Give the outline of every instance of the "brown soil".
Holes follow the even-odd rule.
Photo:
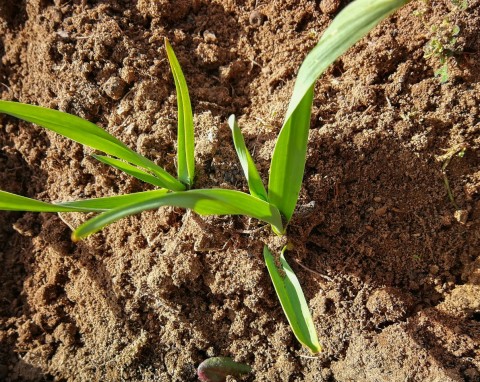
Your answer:
[[[262,260],[262,243],[273,235],[258,222],[239,217],[202,218],[180,209],[166,208],[122,220],[79,244],[70,242],[70,228],[87,218],[80,214],[0,213],[0,381],[195,381],[195,367],[208,356],[230,356],[255,368],[247,381],[480,381],[480,1],[469,0],[469,9],[461,11],[449,0],[434,2],[423,16],[414,15],[425,3],[413,2],[382,24],[330,68],[317,85],[304,186],[289,236],[296,248],[287,255],[304,288],[324,350],[318,358],[310,358],[293,337],[274,292]],[[266,1],[242,0],[38,0],[0,1],[0,97],[64,110],[93,121],[174,174],[176,122],[175,90],[163,49],[163,37],[169,37],[185,72],[194,105],[197,140],[197,188],[218,186],[246,190],[225,119],[235,112],[265,180],[269,161],[299,64],[337,12],[347,2],[302,0]],[[148,189],[144,184],[96,162],[82,146],[13,118],[1,116],[0,189],[49,201],[120,194]],[[449,59],[450,81],[442,85],[434,76],[439,60],[424,57],[424,48],[432,35],[431,27],[447,19],[460,26],[457,54]],[[442,173],[443,155],[464,149],[464,157],[454,155],[445,171],[459,211],[448,198]]]

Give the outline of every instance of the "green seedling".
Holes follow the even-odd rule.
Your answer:
[[[72,239],[76,241],[98,231],[107,225],[127,216],[150,209],[158,208],[165,205],[189,208],[202,215],[244,215],[256,218],[270,224],[275,232],[282,234],[285,230],[280,213],[277,207],[267,201],[266,194],[261,198],[237,191],[217,189],[184,191],[192,187],[194,178],[194,135],[192,110],[186,81],[178,61],[170,44],[166,39],[165,47],[174,79],[177,93],[178,118],[177,143],[177,179],[150,160],[133,151],[121,142],[94,124],[67,113],[15,102],[0,101],[0,112],[8,114],[36,124],[98,151],[108,154],[109,156],[93,154],[92,156],[103,163],[109,165],[145,182],[163,189],[144,193],[131,194],[126,197],[113,197],[52,204],[41,202],[0,191],[0,209],[7,210],[45,212],[105,212],[82,224],[73,232]]]
[[[205,382],[222,382],[226,381],[227,376],[239,377],[252,371],[252,368],[248,365],[236,362],[228,357],[212,357],[202,362],[197,369],[197,374],[200,381]]]
[[[430,38],[424,48],[424,57],[432,59],[436,68],[434,72],[435,77],[439,77],[440,83],[446,83],[449,79],[449,68],[448,63],[449,59],[460,52],[460,48],[457,42],[460,31],[460,27],[450,22],[450,18],[456,18],[456,13],[465,11],[468,7],[468,0],[451,0],[452,4],[455,6],[453,10],[446,14],[439,25],[433,25],[429,26],[429,31]],[[430,24],[426,16],[432,6],[428,0],[422,0],[423,6],[414,11],[414,15],[420,17],[425,27]]]
[[[201,215],[246,215],[268,223],[276,234],[283,235],[293,215],[300,191],[304,173],[311,113],[315,82],[327,67],[385,18],[410,0],[356,0],[343,9],[325,31],[319,42],[308,55],[300,67],[291,100],[272,156],[268,186],[266,190],[234,116],[230,117],[229,124],[232,131],[234,144],[247,181],[250,194],[232,190],[218,189],[192,189],[195,177],[193,116],[187,85],[178,61],[169,43],[165,40],[165,47],[176,87],[178,112],[177,153],[177,177],[173,176],[152,161],[131,150],[124,144],[94,124],[69,114],[36,106],[0,100],[0,112],[34,123],[107,155],[92,155],[98,160],[161,189],[126,195],[51,204],[0,191],[0,209],[19,211],[48,212],[101,212],[97,216],[87,221],[74,230],[71,238],[79,240],[124,217],[164,206],[174,206],[191,209]],[[269,249],[265,248],[264,255],[276,292],[294,333],[298,340],[315,354],[320,348],[311,316],[299,282],[286,262],[282,251],[277,268]]]
[[[440,26],[433,26],[432,28],[433,36],[427,44],[425,48],[425,52],[424,57],[427,58],[433,57],[437,60],[441,66],[434,72],[435,76],[439,78],[441,83],[447,82],[449,78],[448,65],[448,58],[453,56],[457,50],[456,45],[457,37],[460,32],[460,29],[458,25],[452,25],[446,18]]]
[[[455,198],[451,189],[449,180],[447,174],[447,168],[449,165],[451,160],[455,155],[461,158],[465,157],[466,148],[462,145],[458,145],[446,150],[446,153],[442,155],[437,157],[437,160],[443,162],[442,167],[441,167],[444,183],[445,188],[449,199],[452,204],[457,211],[461,210],[455,200]]]

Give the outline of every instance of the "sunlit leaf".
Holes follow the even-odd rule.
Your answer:
[[[235,148],[242,167],[243,171],[248,183],[250,193],[254,196],[266,201],[268,200],[267,194],[263,183],[252,158],[247,148],[242,134],[238,126],[235,116],[231,115],[228,121],[232,134]]]
[[[292,216],[297,202],[301,187],[304,173],[309,131],[312,101],[313,99],[313,88],[311,88],[283,126],[274,149],[271,163],[268,190],[268,200],[279,208],[280,211],[288,222]]]
[[[157,186],[162,187],[163,183],[160,179],[144,171],[138,167],[132,165],[126,162],[113,158],[105,156],[99,155],[92,155],[93,157],[101,162],[111,166],[120,170],[130,175],[147,183]]]
[[[6,192],[0,190],[0,210],[37,212],[102,212],[125,205],[146,200],[166,194],[168,191],[167,189],[158,190],[135,193],[123,195],[97,198],[57,203],[48,203]]]
[[[177,145],[178,171],[178,179],[189,186],[193,184],[195,168],[194,155],[194,130],[192,109],[187,84],[180,65],[168,40],[164,39],[168,58],[174,79],[177,95],[178,117]]]
[[[264,258],[273,284],[281,305],[294,334],[299,342],[310,350],[314,355],[322,350],[319,343],[317,334],[310,311],[298,279],[286,261],[284,255],[286,248],[283,249],[280,258],[281,269],[277,268],[274,258],[267,246],[264,246]]]
[[[151,171],[161,182],[163,187],[173,190],[179,191],[185,189],[184,185],[160,167],[151,161],[130,149],[120,141],[92,123],[76,116],[66,113],[37,106],[14,102],[0,100],[0,113],[5,113],[18,118],[33,123],[50,130],[84,145],[124,160],[128,162]]]
[[[201,215],[243,215],[255,218],[271,224],[276,230],[283,231],[282,222],[280,214],[276,207],[264,201],[252,196],[238,191],[222,189],[201,189],[182,192],[173,192],[146,200],[138,203],[134,203],[110,210],[91,219],[84,223],[73,233],[72,238],[78,240],[96,232],[100,230],[107,225],[112,223],[124,217],[139,213],[146,210],[156,209],[163,206],[172,206],[190,209]]]
[[[308,55],[300,67],[284,122],[272,157],[268,189],[269,201],[277,206],[288,222],[291,218],[299,195],[305,165],[311,104],[314,84],[326,68],[390,14],[410,0],[357,0],[352,2],[339,13],[325,31],[318,43]]]

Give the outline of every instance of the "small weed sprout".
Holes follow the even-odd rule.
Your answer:
[[[447,174],[447,169],[453,157],[456,156],[460,158],[464,158],[467,148],[463,145],[456,145],[446,150],[445,149],[446,153],[437,157],[438,161],[442,162],[442,167],[441,167],[444,183],[445,188],[449,199],[456,211],[459,211],[460,209],[457,203],[453,194]]]
[[[448,59],[456,54],[458,50],[457,44],[457,37],[460,32],[460,27],[457,25],[452,25],[448,19],[444,19],[440,26],[432,26],[431,30],[433,34],[433,36],[426,45],[424,51],[424,58],[432,58],[436,59],[440,67],[434,71],[435,76],[439,78],[441,83],[445,83],[449,80],[448,63]]]
[[[449,72],[449,59],[460,53],[462,49],[458,43],[458,38],[460,34],[461,30],[460,26],[450,21],[455,17],[457,13],[465,11],[468,7],[468,0],[450,0],[454,6],[454,10],[445,15],[440,25],[431,25],[426,16],[431,9],[430,0],[422,0],[420,7],[416,9],[413,13],[416,17],[419,17],[424,25],[428,30],[429,40],[424,47],[424,58],[432,60],[435,68],[434,75],[439,78],[441,84],[448,82],[450,77]]]

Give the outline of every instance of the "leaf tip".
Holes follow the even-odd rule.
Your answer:
[[[77,235],[75,231],[73,232],[72,232],[71,236],[71,240],[75,243],[79,242],[81,238]]]

